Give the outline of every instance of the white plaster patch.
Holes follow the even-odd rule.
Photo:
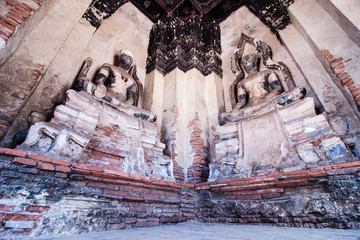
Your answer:
[[[0,38],[0,50],[4,48],[6,45],[6,41],[4,39]]]
[[[30,229],[34,228],[35,222],[33,221],[6,221],[5,226],[5,228],[9,228],[26,229]]]

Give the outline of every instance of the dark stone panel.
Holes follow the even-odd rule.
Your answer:
[[[206,0],[190,0],[193,5],[203,14],[205,14],[210,11],[213,7],[217,5],[221,0],[216,0],[212,1]]]
[[[145,1],[141,0],[131,0],[131,1],[133,4],[135,6],[154,23],[161,19],[165,19],[167,15],[167,12],[154,0],[149,0]]]
[[[279,30],[284,29],[287,25],[291,23],[287,10],[287,7],[295,1],[293,0],[259,0],[255,1],[251,0],[246,0],[244,3],[253,14],[255,15],[266,25],[275,33]]]
[[[216,22],[209,22],[197,16],[185,21],[179,18],[173,18],[169,17],[165,22],[160,21],[154,25],[150,33],[150,38],[148,50],[147,69],[148,73],[156,69],[165,75],[177,67],[185,72],[191,69],[196,68],[205,76],[213,72],[221,76],[222,74],[220,54],[221,54],[220,27]]]
[[[186,1],[184,2],[176,8],[172,14],[173,17],[178,17],[184,21],[188,20],[188,19],[192,18],[197,15],[198,16],[200,16],[200,14],[196,8],[188,1]]]
[[[231,15],[231,13],[235,11],[240,7],[244,5],[243,2],[243,1],[223,0],[217,5],[212,8],[207,15],[209,18],[214,20],[220,23],[221,22]]]
[[[100,27],[102,21],[107,18],[111,16],[115,11],[125,3],[129,1],[127,0],[93,0],[92,2],[85,13],[84,12],[83,18],[87,19],[91,24],[93,26],[97,28]]]
[[[185,1],[183,0],[154,0],[167,12],[171,12],[183,2]]]

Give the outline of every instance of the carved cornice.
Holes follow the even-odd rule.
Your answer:
[[[287,25],[291,23],[290,18],[288,14],[287,7],[295,1],[293,0],[245,0],[244,4],[246,5],[251,12],[255,15],[266,25],[271,29],[271,31],[275,33],[280,30],[284,29]]]
[[[168,18],[166,22],[160,21],[154,25],[150,33],[150,40],[148,49],[147,68],[147,74],[156,69],[165,75],[177,67],[184,72],[194,68],[198,70],[205,76],[213,72],[222,77],[222,71],[221,66],[222,62],[220,56],[221,52],[220,31],[219,25],[214,22],[208,22],[196,16],[186,21],[184,21],[179,18]]]
[[[109,17],[120,7],[125,3],[129,1],[127,0],[92,0],[92,2],[89,6],[85,13],[84,12],[83,18],[87,19],[91,24],[93,26],[97,28],[99,28],[103,20],[108,18]]]
[[[286,27],[291,22],[286,8],[295,1],[293,0],[208,0],[129,0],[93,0],[83,17],[87,19],[94,27],[98,28],[103,20],[109,17],[120,7],[125,3],[129,1],[135,6],[154,23],[158,22],[159,20],[164,21],[170,16],[174,18],[177,17],[185,21],[196,16],[206,19],[210,22],[214,21],[219,23],[226,19],[229,15],[240,7],[245,6],[253,13],[274,32],[276,32]]]

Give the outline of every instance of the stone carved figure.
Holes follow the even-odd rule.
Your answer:
[[[230,88],[230,96],[233,108],[232,112],[223,113],[219,115],[219,124],[223,125],[227,122],[236,122],[241,120],[264,112],[268,109],[272,108],[277,104],[283,106],[305,96],[306,92],[306,88],[295,88],[289,72],[285,64],[272,61],[270,57],[271,52],[269,47],[263,41],[251,38],[243,34],[240,41],[240,47],[234,53],[234,55],[231,60],[231,67],[237,78],[236,79]],[[244,50],[245,42],[253,43],[256,46],[257,52],[248,54],[241,56]],[[272,69],[278,69],[284,76],[284,80],[289,91],[281,95],[283,88],[277,75]],[[267,69],[262,71],[258,71],[258,63],[261,55],[263,59],[263,62]],[[244,78],[243,68],[248,76]]]
[[[141,109],[142,103],[143,87],[136,73],[136,67],[131,52],[123,50],[121,50],[118,56],[118,62],[117,66],[113,65],[107,63],[103,64],[95,78],[94,82],[90,81],[87,75],[93,61],[91,58],[87,58],[76,83],[75,89],[79,90],[83,90],[87,92],[97,99],[107,102],[116,107],[121,111],[139,118],[152,122],[156,122],[156,115]]]

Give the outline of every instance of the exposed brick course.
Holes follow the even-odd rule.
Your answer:
[[[360,98],[358,98],[358,97],[360,93],[357,93],[359,89],[360,86],[357,85],[346,71],[346,66],[345,68],[344,62],[348,62],[353,60],[351,59],[344,60],[342,57],[336,58],[331,54],[329,50],[325,49],[321,50],[323,54],[331,69],[336,76],[341,82],[341,84],[349,90],[353,97],[356,105],[357,105],[358,109],[360,109]]]
[[[27,156],[27,153],[19,150],[4,148],[0,148],[0,154],[5,155],[14,156],[21,157],[23,158]]]
[[[187,170],[187,178],[189,182],[194,183],[199,183],[207,181],[209,170],[208,150],[202,138],[203,131],[199,127],[199,118],[198,113],[196,113],[194,119],[188,123],[187,127],[190,131],[190,142],[192,158],[193,163]]]
[[[196,220],[214,222],[249,223],[267,223],[285,226],[324,227],[335,227],[340,228],[359,227],[359,218],[352,214],[341,214],[345,211],[354,213],[356,207],[360,202],[358,194],[360,187],[360,161],[320,167],[313,169],[281,173],[247,178],[195,184],[167,181],[105,169],[96,168],[82,164],[73,163],[69,166],[64,166],[63,161],[54,159],[45,163],[43,158],[37,157],[14,157],[14,160],[2,159],[1,164],[0,176],[2,181],[7,182],[5,190],[8,194],[1,199],[8,202],[0,205],[0,221],[3,223],[0,230],[4,227],[7,221],[30,221],[29,226],[34,224],[34,228],[22,235],[41,230],[40,222],[53,221],[63,221],[51,215],[47,215],[51,210],[64,211],[67,221],[71,219],[80,229],[92,229],[97,231],[108,229],[121,229],[131,227],[139,227],[156,226],[160,224]],[[66,208],[62,209],[56,209],[56,203],[68,197],[76,201],[84,201],[86,211],[80,210],[66,212]],[[29,193],[28,198],[21,205],[11,199],[21,189],[21,194]],[[32,201],[32,196],[39,196],[41,190],[46,192],[46,204],[39,204]],[[101,228],[90,224],[100,220],[104,223]],[[37,171],[35,175],[28,172],[23,172],[24,169]],[[9,151],[2,149],[2,155],[8,156]],[[86,204],[89,200],[93,206],[98,203],[94,209]],[[295,205],[296,199],[303,199]],[[302,206],[302,202],[308,203]],[[338,210],[332,210],[336,206]],[[68,227],[64,226],[65,232]]]
[[[37,165],[37,162],[33,160],[24,158],[16,158],[12,161],[15,163],[19,163],[24,165],[35,166]]]
[[[119,209],[111,205],[99,211],[108,212],[113,215],[101,215],[82,216],[81,210],[76,216],[71,216],[72,212],[67,213],[67,217],[77,219],[79,226],[84,224],[82,219],[86,217],[93,219],[106,219],[106,229],[121,229],[127,227],[157,226],[159,223],[180,222],[193,219],[195,215],[195,202],[192,200],[194,185],[157,179],[134,174],[123,173],[115,170],[103,169],[83,164],[71,163],[56,159],[46,158],[36,155],[30,155],[27,159],[18,157],[6,164],[8,171],[1,170],[0,175],[1,179],[7,182],[9,186],[20,183],[19,187],[31,193],[35,189],[41,189],[49,194],[49,199],[46,206],[33,204],[31,199],[27,200],[27,204],[24,208],[15,204],[0,205],[0,219],[5,225],[7,221],[31,221],[34,225],[33,231],[40,226],[40,221],[48,221],[46,215],[55,205],[52,205],[69,194],[73,198],[79,198],[81,202],[81,197],[92,198],[96,201],[119,201],[120,206],[127,206],[126,211],[121,213],[122,217],[119,217]],[[28,170],[33,169],[37,171],[35,177],[29,173],[20,174],[23,165]],[[14,229],[6,229],[7,233],[15,235],[23,235],[26,233],[15,233]],[[2,155],[7,155],[13,151],[3,149]],[[14,210],[19,211],[24,210],[30,214],[19,212],[10,212]],[[127,219],[137,215],[136,221]],[[182,206],[182,199],[186,202],[186,206]],[[3,160],[2,165],[9,160]],[[90,212],[96,210],[89,208]],[[7,201],[12,202],[11,197]],[[31,194],[40,194],[35,192]],[[149,216],[144,218],[141,216]]]
[[[18,1],[12,0],[5,0],[9,7],[9,11],[5,13],[5,15],[4,16],[0,16],[0,37],[2,38],[6,41],[16,32],[17,28],[23,24],[31,15],[36,9],[33,9],[26,4]],[[38,4],[39,7],[43,2],[43,0],[28,0],[34,2]]]

